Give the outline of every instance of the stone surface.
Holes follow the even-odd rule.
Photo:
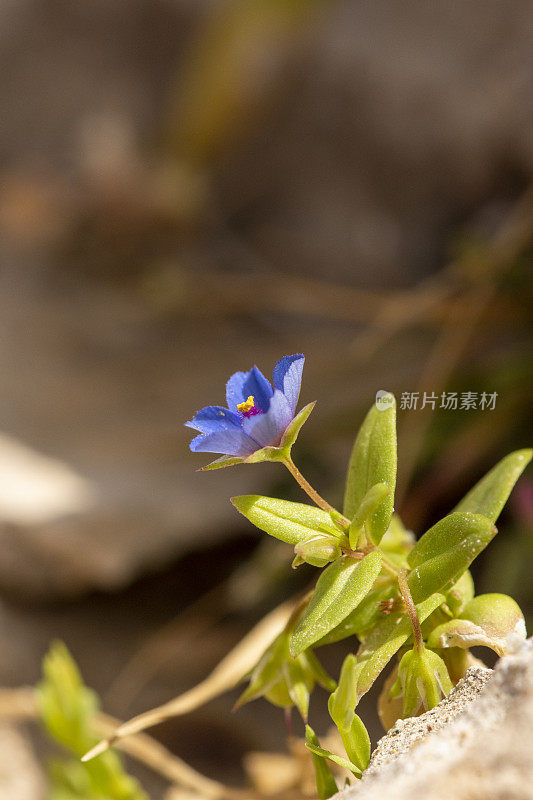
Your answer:
[[[530,800],[533,796],[533,761],[531,757],[531,731],[533,727],[533,641],[528,639],[515,653],[500,660],[492,673],[487,670],[471,669],[452,694],[434,709],[416,719],[397,724],[379,743],[369,768],[360,782],[336,796],[341,800],[370,800],[377,797],[398,800],[413,800],[422,797],[432,800],[515,800]]]

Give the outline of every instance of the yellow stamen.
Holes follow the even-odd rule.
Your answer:
[[[253,395],[250,395],[245,402],[238,404],[237,406],[238,412],[245,413],[249,411],[254,407],[255,399]]]

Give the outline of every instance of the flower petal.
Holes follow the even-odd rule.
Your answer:
[[[185,426],[195,429],[205,434],[214,432],[220,430],[227,430],[233,428],[241,428],[241,417],[236,413],[220,406],[209,406],[199,410],[192,420],[185,423]]]
[[[283,433],[291,421],[293,416],[287,399],[281,391],[276,390],[273,395],[268,410],[265,414],[257,415],[243,420],[243,430],[258,443],[262,447],[273,445],[277,445]]]
[[[248,374],[243,386],[243,394],[245,400],[250,395],[254,396],[255,406],[265,413],[268,411],[270,400],[273,394],[273,389],[270,383],[255,365]]]
[[[226,385],[226,396],[228,408],[232,411],[237,412],[237,405],[241,403],[247,399],[244,395],[243,387],[250,373],[248,372],[239,371],[233,374],[228,381]]]
[[[190,444],[190,449],[194,452],[206,452],[234,456],[247,456],[259,449],[257,442],[248,436],[242,429],[233,428],[230,430],[220,430],[212,433],[204,434],[195,437]]]
[[[302,373],[305,360],[304,354],[294,354],[296,355],[286,356],[279,360],[274,368],[273,375],[273,381],[275,389],[282,391],[286,396],[293,415],[296,410],[302,377]]]

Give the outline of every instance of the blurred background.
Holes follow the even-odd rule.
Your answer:
[[[232,509],[227,497],[249,491],[305,500],[277,465],[258,465],[202,474],[195,471],[210,459],[189,453],[185,421],[204,405],[224,402],[224,383],[233,372],[256,364],[269,376],[278,357],[301,351],[307,356],[300,402],[319,401],[295,449],[296,464],[331,503],[341,503],[345,465],[355,432],[379,388],[396,392],[399,404],[399,513],[418,535],[454,505],[471,485],[506,452],[531,444],[531,288],[533,237],[533,2],[427,3],[409,0],[94,0],[1,0],[0,42],[2,124],[0,128],[0,681],[4,688],[36,683],[50,640],[63,639],[108,711],[123,719],[171,698],[199,681],[265,612],[312,580],[313,568],[291,572],[289,550],[264,540]],[[285,739],[284,716],[261,700],[231,715],[236,692],[153,731],[170,749],[208,776],[236,784],[246,780],[241,761],[247,751],[282,751]],[[475,570],[477,590],[510,592],[532,614],[533,482],[524,476],[499,524],[500,536]],[[32,730],[1,722],[0,797],[35,800],[45,797],[45,744]],[[166,798],[168,783],[132,764],[152,799]],[[318,692],[312,707],[313,725],[326,727],[325,695]],[[334,673],[346,649],[344,643],[323,657]],[[442,393],[458,393],[457,409],[443,407]],[[248,779],[261,767],[247,757]],[[25,780],[14,790],[13,764]],[[469,407],[461,408],[464,393],[476,395]],[[483,408],[482,394],[495,398]],[[382,735],[375,717],[373,737]]]

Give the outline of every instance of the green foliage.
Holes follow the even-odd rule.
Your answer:
[[[407,562],[411,568],[417,567],[432,559],[445,554],[458,545],[460,545],[471,536],[476,536],[480,530],[493,530],[493,525],[487,517],[469,512],[455,512],[448,515],[438,522],[421,537],[407,556]]]
[[[471,515],[476,518],[471,520],[463,539],[457,544],[451,546],[443,552],[424,561],[410,572],[407,582],[414,602],[418,603],[435,592],[450,588],[468,568],[472,562],[494,537],[497,532],[491,521],[480,515]]]
[[[295,705],[298,709],[304,721],[307,721],[310,694],[317,682],[329,691],[334,691],[336,684],[327,674],[312,651],[303,652],[293,659],[289,652],[289,644],[290,626],[287,627],[267,649],[252,673],[250,684],[237,702],[236,708],[263,696],[275,705],[288,708]]]
[[[348,758],[323,749],[311,728],[306,727],[306,745],[313,755],[319,796],[327,797],[337,790],[326,760],[348,769],[358,778],[370,759],[370,743],[366,728],[355,711],[360,700],[395,656],[399,659],[383,689],[381,706],[390,722],[400,713],[410,717],[436,705],[462,676],[473,661],[468,648],[482,643],[502,655],[506,650],[509,635],[526,637],[524,619],[516,602],[503,595],[476,595],[469,565],[497,534],[494,524],[515,483],[533,453],[526,449],[507,456],[482,479],[455,509],[416,540],[393,511],[396,474],[395,400],[390,395],[370,409],[356,438],[348,469],[343,515],[323,501],[317,494],[308,493],[321,507],[253,495],[232,498],[236,508],[261,530],[294,546],[296,555],[293,565],[306,561],[323,570],[310,597],[261,659],[240,702],[262,695],[279,705],[296,705],[306,720],[312,686],[318,681],[331,692],[328,705]],[[353,636],[360,641],[357,653],[346,656],[336,689],[316,660],[312,649]]]
[[[291,654],[295,656],[312,645],[334,628],[355,608],[368,592],[381,571],[381,555],[375,551],[358,561],[344,555],[328,566],[320,576],[310,602],[300,618],[290,642]]]
[[[377,483],[368,490],[351,521],[349,529],[349,539],[350,547],[355,550],[357,547],[366,543],[365,528],[371,524],[374,514],[386,498],[391,494],[391,488],[384,483]]]
[[[368,765],[371,749],[369,735],[362,721],[354,712],[358,701],[357,692],[357,676],[356,657],[351,654],[346,657],[341,670],[338,687],[330,696],[328,704],[330,715],[337,727],[349,758],[361,773]]]
[[[355,765],[347,759],[323,748],[313,743],[310,736],[314,733],[307,724],[306,729],[306,746],[310,751],[312,753],[322,758],[330,761],[350,771],[359,778],[362,773]]]
[[[344,501],[344,515],[351,520],[357,512],[369,491],[377,484],[385,484],[389,489],[389,494],[366,521],[365,528],[372,542],[377,545],[389,527],[394,507],[394,495],[396,480],[397,456],[396,427],[396,404],[393,396],[389,394],[390,402],[389,407],[381,411],[375,403],[369,411],[357,436],[352,452],[348,469]]]
[[[431,650],[423,647],[422,651],[411,650],[404,654],[399,664],[398,671],[398,677],[390,692],[391,698],[401,696],[403,700],[403,717],[415,716],[422,710],[427,710],[437,706],[441,699],[451,691],[452,685],[445,663],[439,655]]]
[[[277,706],[296,707],[307,722],[311,694],[317,682],[330,692],[328,709],[342,740],[347,758],[322,748],[313,730],[306,725],[306,745],[313,757],[319,798],[328,798],[338,789],[327,761],[344,768],[359,778],[370,760],[370,741],[365,727],[355,709],[386,666],[392,666],[377,704],[385,725],[435,706],[463,676],[473,660],[470,647],[483,644],[501,655],[507,652],[513,639],[526,637],[524,617],[515,601],[501,593],[476,596],[469,566],[497,534],[495,523],[518,478],[532,457],[533,450],[519,450],[502,459],[451,511],[416,540],[394,511],[397,462],[396,403],[391,393],[379,392],[355,439],[348,466],[342,514],[323,499],[299,472],[292,460],[291,449],[315,404],[304,407],[279,436],[285,421],[272,437],[258,438],[271,443],[244,457],[224,456],[206,468],[217,469],[239,463],[278,462],[284,465],[311,499],[314,505],[255,495],[238,496],[231,499],[237,510],[259,529],[295,548],[294,566],[306,562],[321,570],[314,588],[281,621],[286,625],[264,636],[241,672],[232,672],[233,686],[241,676],[251,678],[237,705],[263,696]],[[85,689],[71,663],[65,680],[55,684],[55,694],[48,695],[45,718],[56,739],[78,754],[88,749],[95,739],[87,725],[97,706],[93,695]],[[338,685],[325,673],[314,652],[318,647],[353,637],[359,641],[343,662]],[[78,763],[62,769],[64,787],[91,779]],[[99,798],[92,788],[61,796]],[[296,388],[288,377],[288,389],[294,400]],[[249,452],[232,446],[229,452]],[[66,694],[59,698],[59,685]]]
[[[75,760],[62,761],[56,760],[50,766],[50,800],[149,800],[136,780],[125,772],[120,759],[116,753],[108,752],[91,762],[83,763],[78,759],[99,741],[95,731],[95,719],[99,706],[97,695],[84,685],[80,672],[64,644],[55,642],[43,662],[43,679],[37,688],[41,719],[50,737],[75,756]]]
[[[325,762],[325,758],[340,763],[337,759],[331,757],[334,755],[320,748],[319,741],[313,730],[307,724],[306,729],[306,745],[312,754],[314,768],[317,788],[317,793],[320,800],[326,800],[338,791],[337,785],[329,767]]]
[[[533,454],[533,449],[523,449],[512,453],[504,458],[481,479],[456,507],[455,511],[468,511],[482,514],[494,523],[497,519],[507,500],[516,482],[531,459]]]
[[[256,495],[244,495],[230,499],[236,509],[261,530],[278,539],[292,545],[296,545],[319,533],[325,533],[338,539],[341,535],[328,513],[318,508],[303,504]]]
[[[358,698],[362,697],[371,687],[381,672],[393,657],[408,640],[412,634],[411,622],[405,611],[397,611],[386,616],[382,616],[362,644],[357,654],[356,661],[357,691]],[[428,618],[444,601],[444,595],[436,593],[415,606],[420,622]]]

